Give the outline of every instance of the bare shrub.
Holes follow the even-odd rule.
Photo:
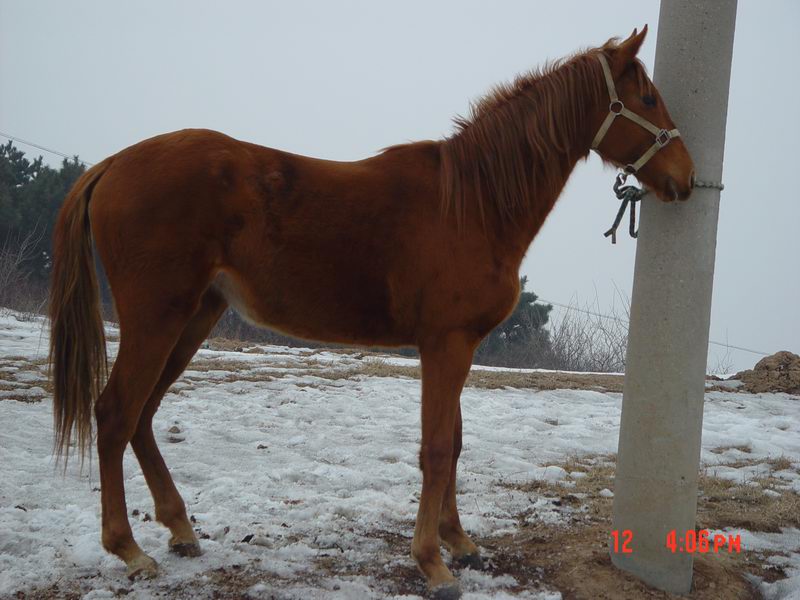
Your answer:
[[[46,286],[33,280],[29,266],[36,253],[36,248],[40,241],[43,234],[38,228],[29,232],[24,237],[20,234],[8,236],[0,249],[0,306],[6,307],[28,314],[42,313],[47,300]]]
[[[731,353],[731,348],[728,346],[727,333],[726,331],[726,336],[724,349],[724,353],[716,355],[713,365],[709,364],[707,370],[711,374],[720,376],[727,375],[733,372],[734,362]]]
[[[630,305],[629,300],[617,290],[618,301],[611,308],[608,314],[600,314],[599,309],[599,301],[596,295],[594,302],[582,304],[574,302],[557,317],[552,319],[549,327],[550,339],[550,355],[542,359],[542,367],[551,369],[573,371],[606,372],[623,372],[625,368],[625,356],[627,344],[629,311]]]

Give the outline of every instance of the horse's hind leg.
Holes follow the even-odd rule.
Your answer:
[[[115,293],[120,319],[121,340],[118,355],[107,384],[95,406],[97,426],[97,444],[101,483],[102,523],[102,541],[105,549],[116,555],[126,563],[129,577],[154,575],[157,570],[156,562],[144,553],[134,540],[127,516],[122,465],[123,454],[137,427],[143,408],[153,392],[168,359],[185,326],[198,307],[199,294],[172,295],[168,300],[157,294],[146,294],[139,289],[124,286]]]
[[[456,477],[457,465],[462,447],[462,429],[461,410],[459,405],[454,431],[452,464],[448,485],[444,495],[439,524],[439,536],[446,545],[452,556],[457,566],[468,567],[478,570],[483,568],[482,562],[478,548],[464,532],[459,519],[456,501]]]
[[[170,550],[182,556],[197,556],[201,553],[199,544],[187,516],[184,502],[176,488],[158,447],[152,429],[152,419],[168,389],[184,370],[227,306],[223,297],[213,288],[204,293],[200,307],[186,326],[180,338],[172,351],[161,375],[143,410],[131,442],[154,501],[156,520],[168,527],[172,535],[169,542]]]

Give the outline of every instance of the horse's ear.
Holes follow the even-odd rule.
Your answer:
[[[614,49],[612,54],[613,60],[613,69],[615,77],[619,75],[634,61],[645,38],[649,27],[646,24],[638,34],[635,28],[629,38],[622,42]]]

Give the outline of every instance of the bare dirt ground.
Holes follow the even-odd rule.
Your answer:
[[[751,369],[737,373],[735,377],[743,382],[743,389],[752,393],[767,392],[785,392],[791,394],[800,394],[800,356],[787,351],[780,351],[761,360]]]

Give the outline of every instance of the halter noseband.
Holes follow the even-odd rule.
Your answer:
[[[604,54],[598,54],[598,58],[601,63],[607,85],[610,99],[609,112],[593,140],[591,148],[596,151],[617,116],[624,116],[654,134],[655,140],[651,147],[635,162],[624,167],[625,173],[634,174],[640,169],[662,148],[668,145],[671,139],[681,136],[678,129],[666,130],[659,127],[628,109],[618,97],[616,91],[610,68]]]

